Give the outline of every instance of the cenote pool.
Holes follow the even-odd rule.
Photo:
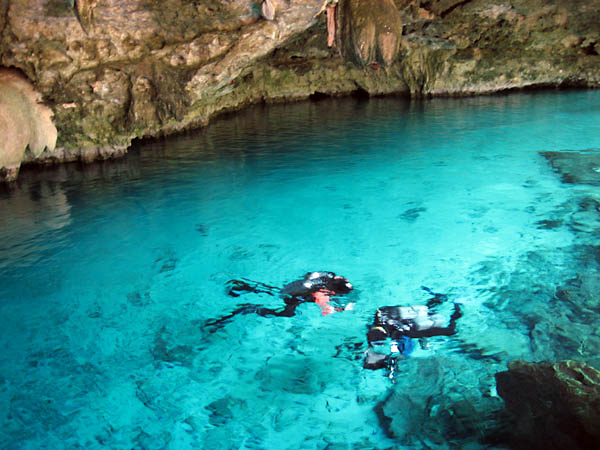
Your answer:
[[[0,440],[2,448],[272,449],[505,448],[497,431],[503,400],[497,395],[494,374],[505,369],[507,362],[576,359],[600,368],[600,342],[597,292],[600,257],[600,168],[593,164],[600,148],[600,91],[519,93],[490,97],[412,101],[401,99],[341,99],[254,108],[216,120],[200,132],[135,145],[125,159],[82,167],[76,164],[44,169],[24,168],[18,183],[0,189]],[[449,296],[438,312],[448,318],[456,301],[464,311],[455,336],[431,338],[398,366],[395,377],[361,368],[367,328],[378,306],[423,304],[428,299],[422,285]],[[324,316],[314,303],[301,304],[293,317],[263,317],[256,314],[239,315],[214,333],[206,329],[205,321],[229,313],[244,301],[279,308],[283,301],[260,293],[236,298],[226,295],[225,282],[239,277],[281,286],[312,270],[329,270],[345,276],[354,284],[354,309]]]

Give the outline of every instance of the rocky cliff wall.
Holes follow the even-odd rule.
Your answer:
[[[134,138],[163,135],[206,124],[213,115],[252,103],[305,99],[314,94],[343,95],[358,91],[372,95],[394,94],[427,95],[467,95],[534,86],[600,87],[600,0],[572,0],[568,4],[555,0],[315,0],[277,0],[274,20],[261,18],[260,2],[231,0],[0,0],[0,66],[19,69],[33,84],[51,110],[58,132],[57,148],[35,157],[28,151],[26,161],[91,160],[123,153]],[[328,47],[327,14],[330,7],[335,13],[335,45]]]

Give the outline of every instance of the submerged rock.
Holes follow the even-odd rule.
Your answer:
[[[513,420],[511,430],[514,447],[536,449],[585,449],[600,448],[600,375],[600,371],[575,361],[566,361],[555,363],[530,363],[522,361],[516,361],[509,364],[507,371],[496,373],[497,393],[504,399],[506,410]]]
[[[386,434],[407,446],[434,448],[455,448],[468,442],[473,445],[496,440],[497,430],[499,426],[498,413],[501,409],[501,399],[489,395],[490,387],[485,373],[476,373],[476,368],[467,359],[451,358],[438,358],[418,359],[414,358],[402,363],[396,376],[396,383],[384,400],[376,406],[375,411]]]
[[[545,157],[550,163],[554,169],[560,173],[564,182],[574,184],[585,184],[595,186],[600,186],[600,149],[589,149],[591,150],[578,151],[542,152],[541,155]]]

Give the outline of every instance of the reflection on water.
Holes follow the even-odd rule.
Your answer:
[[[16,183],[5,186],[0,194],[0,200],[2,204],[0,219],[0,229],[4,230],[2,234],[3,245],[0,246],[0,269],[22,265],[29,266],[33,264],[47,251],[51,249],[53,245],[60,245],[60,242],[53,242],[53,236],[60,241],[60,230],[71,224],[70,212],[71,208],[66,195],[59,184],[46,180],[38,180],[34,183]],[[34,230],[33,235],[22,231],[30,229]]]
[[[478,448],[505,445],[502,400],[496,395],[494,375],[513,360],[576,359],[600,368],[600,339],[597,335],[599,199],[594,185],[563,180],[590,180],[590,174],[574,172],[584,166],[579,151],[594,163],[600,143],[598,92],[527,94],[449,100],[347,99],[288,105],[259,106],[219,119],[200,132],[136,143],[125,158],[86,165],[68,164],[44,168],[24,167],[17,183],[0,189],[0,315],[3,327],[0,363],[0,438],[10,448]],[[379,306],[425,304],[422,285],[449,295],[438,312],[449,318],[455,301],[464,305],[456,336],[431,338],[416,345],[413,355],[399,363],[393,383],[381,372],[362,369],[367,327]],[[317,305],[303,304],[292,318],[240,315],[213,334],[204,328],[205,320],[229,313],[242,301],[278,308],[282,300],[262,294],[237,299],[224,294],[226,281],[245,277],[281,287],[310,270],[331,270],[347,276],[355,286],[356,309],[323,317]]]

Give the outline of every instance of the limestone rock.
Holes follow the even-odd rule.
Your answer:
[[[0,179],[10,180],[15,178],[17,174],[27,148],[35,156],[39,156],[47,146],[51,151],[55,147],[57,136],[57,130],[52,121],[52,111],[41,102],[40,94],[35,91],[29,81],[16,70],[0,69],[0,135],[2,139],[0,146]]]
[[[139,124],[144,127],[150,126],[157,121],[157,112],[155,104],[156,90],[151,81],[145,77],[139,77],[135,82],[132,88],[132,93],[133,101],[130,110],[130,120],[134,123]]]
[[[306,99],[315,94],[343,95],[358,91],[370,95],[397,94],[414,95],[471,95],[536,86],[600,87],[600,43],[599,0],[572,0],[567,7],[556,1],[436,0],[338,0],[336,8],[335,47],[328,47],[328,24],[322,9],[325,0],[254,0],[157,0],[0,0],[0,66],[19,68],[52,108],[59,135],[55,152],[44,151],[37,161],[56,161],[76,155],[104,155],[113,147],[116,156],[137,137],[164,135],[205,124],[216,114],[254,103]]]
[[[496,373],[497,389],[498,393],[504,400],[506,410],[514,420],[511,428],[516,447],[536,449],[583,449],[600,448],[600,375],[600,371],[581,363],[573,361],[566,361],[555,363],[532,363],[517,361],[509,364],[508,371]]]
[[[438,16],[442,16],[447,14],[457,7],[466,2],[463,0],[439,0],[435,2],[430,2],[430,6],[431,10],[434,14]]]
[[[95,4],[97,0],[74,0],[74,11],[84,31],[87,35],[89,29],[93,26],[94,10]]]
[[[9,0],[0,0],[0,36],[3,31],[6,24],[6,14],[8,7]]]
[[[277,0],[263,0],[261,7],[261,12],[263,17],[267,20],[274,20],[276,14],[278,10],[278,4]]]
[[[385,66],[391,65],[396,57],[399,49],[402,33],[403,19],[395,4],[392,0],[345,0],[339,4],[340,12],[338,22],[339,30],[338,45],[345,57],[361,65],[367,65],[375,63]]]

